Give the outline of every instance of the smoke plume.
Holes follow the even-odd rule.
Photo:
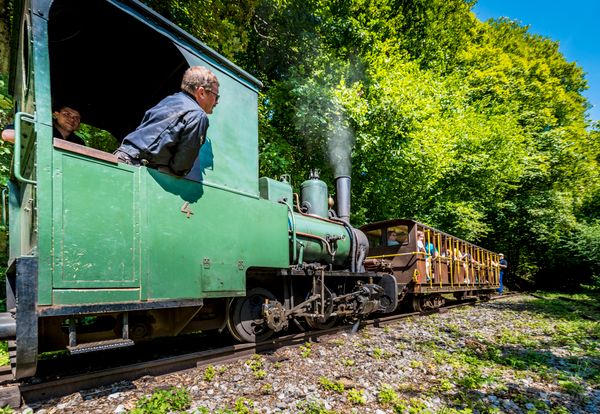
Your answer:
[[[351,154],[353,146],[355,142],[355,137],[353,131],[349,126],[341,108],[339,104],[335,103],[336,110],[330,112],[328,129],[328,133],[326,140],[327,153],[329,162],[335,177],[342,175],[351,176]]]

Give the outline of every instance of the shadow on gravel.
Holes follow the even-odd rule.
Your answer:
[[[527,348],[517,345],[503,345],[499,346],[492,344],[485,344],[480,342],[475,350],[472,345],[466,345],[469,349],[468,353],[480,359],[494,362],[516,370],[531,370],[543,376],[547,374],[550,375],[552,370],[565,372],[570,375],[574,375],[583,379],[590,379],[597,375],[600,367],[598,359],[588,356],[570,356],[564,357],[550,351]]]
[[[465,345],[460,351],[467,366],[486,366],[491,362],[519,372],[519,380],[513,380],[504,384],[507,388],[500,393],[501,401],[495,401],[495,396],[481,395],[508,412],[545,411],[550,407],[555,408],[565,407],[568,412],[600,412],[600,311],[598,298],[593,295],[574,295],[570,297],[555,293],[544,296],[537,294],[527,297],[493,301],[482,305],[498,312],[496,339],[480,339],[467,333],[463,336]],[[518,328],[510,328],[519,325],[503,324],[503,319],[516,312],[521,315],[526,323],[531,314],[532,329],[528,329],[526,324]],[[477,391],[470,389],[468,380],[477,380],[477,368],[465,374],[458,382],[472,394]],[[533,386],[534,382],[548,383],[548,387]],[[587,407],[583,411],[577,405]],[[520,410],[512,404],[520,406]]]
[[[482,412],[537,413],[549,412],[553,413],[598,412],[598,405],[590,395],[566,395],[560,392],[554,391],[546,387],[527,385],[527,378],[522,382],[511,382],[505,383],[505,389],[500,392],[489,393],[479,390],[473,390],[457,393],[454,404],[467,405],[474,409],[478,409]],[[488,404],[498,407],[502,411],[490,411]],[[585,411],[581,411],[581,403],[585,407]],[[473,401],[481,402],[474,404]]]
[[[594,295],[583,295],[575,297],[562,296],[555,294],[551,296],[545,296],[542,294],[528,294],[534,300],[514,301],[497,300],[486,304],[488,307],[501,310],[505,309],[514,311],[543,313],[550,317],[563,319],[572,321],[578,319],[590,320],[600,322],[600,296]],[[528,296],[521,296],[526,298]]]
[[[600,360],[589,356],[561,356],[548,350],[527,348],[519,345],[498,345],[490,342],[477,340],[472,337],[466,337],[463,351],[465,365],[470,366],[456,381],[459,388],[454,403],[485,411],[484,406],[473,405],[473,400],[481,401],[498,407],[505,412],[519,413],[524,412],[555,412],[560,413],[581,412],[599,412],[600,390],[598,386],[600,367]],[[521,372],[508,381],[501,377],[495,378],[481,375],[481,366],[489,366],[490,362]],[[488,394],[480,389],[484,383],[503,383],[503,388],[495,388],[492,394]],[[550,384],[546,387],[538,385],[541,383]],[[564,407],[568,411],[560,411],[560,407]],[[586,410],[582,411],[581,405],[586,406]],[[477,394],[481,398],[472,398]]]

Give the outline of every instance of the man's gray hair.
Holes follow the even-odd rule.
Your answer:
[[[181,89],[189,94],[193,94],[199,87],[203,87],[208,90],[210,90],[219,85],[217,77],[208,69],[202,66],[194,66],[187,69],[183,76],[181,85]]]

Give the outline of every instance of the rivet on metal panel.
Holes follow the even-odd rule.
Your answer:
[[[210,268],[211,262],[210,258],[206,257],[203,260],[203,267],[207,269]]]
[[[26,206],[28,207],[24,207],[23,210],[26,212],[30,212],[32,210],[33,200],[34,199],[28,199],[27,203],[26,201]]]
[[[238,264],[238,269],[240,270],[244,270],[245,266],[245,264],[243,260],[239,260],[237,266]]]
[[[186,201],[181,208],[181,212],[186,214],[186,216],[188,219],[195,213],[190,209],[189,205],[189,202]]]

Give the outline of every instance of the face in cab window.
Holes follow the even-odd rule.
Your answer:
[[[387,229],[387,240],[386,244],[389,246],[401,245],[407,242],[408,238],[408,228],[404,225],[397,226],[391,227]]]

